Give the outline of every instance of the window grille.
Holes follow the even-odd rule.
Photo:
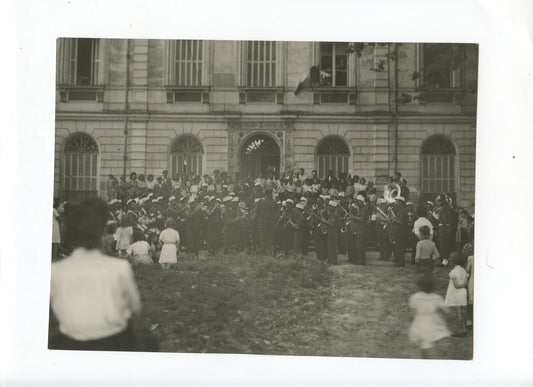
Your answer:
[[[174,53],[174,78],[172,84],[177,86],[190,87],[197,87],[202,86],[202,80],[203,54],[204,42],[201,40],[177,40],[172,42],[174,45],[173,49]]]
[[[63,189],[66,200],[75,200],[90,196],[96,196],[98,192],[98,146],[94,140],[88,135],[84,133],[79,133],[70,138],[64,148],[63,161]]]
[[[317,167],[318,176],[322,179],[328,176],[329,171],[332,171],[335,176],[339,172],[349,172],[349,160],[350,152],[348,147],[344,141],[336,137],[329,137],[322,141],[318,148],[317,155],[318,169]]]
[[[276,87],[276,42],[272,41],[248,41],[246,44],[246,85],[249,87]]]
[[[428,138],[424,143],[421,150],[421,190],[424,200],[433,200],[440,193],[444,192],[454,196],[455,190],[455,159],[456,153],[453,144],[446,137],[439,135]]]
[[[204,153],[202,145],[194,136],[188,135],[184,135],[174,141],[171,147],[171,168],[170,168],[172,175],[176,174],[183,175],[202,175],[203,167],[203,153]]]

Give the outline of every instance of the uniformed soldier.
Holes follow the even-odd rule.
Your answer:
[[[305,224],[306,223],[306,218],[304,212],[305,207],[302,203],[298,203],[295,207],[291,214],[289,221],[289,226],[292,230],[293,242],[292,249],[294,254],[298,256],[303,254],[302,247],[304,236],[305,231],[307,228]]]
[[[207,214],[207,238],[208,248],[211,255],[215,254],[218,252],[220,245],[220,239],[221,237],[220,232],[222,229],[223,224],[222,221],[222,213],[221,206],[222,200],[211,196],[209,200]]]
[[[311,218],[315,236],[315,250],[317,259],[323,262],[327,261],[327,225],[325,221],[322,217],[324,215],[326,208],[326,201],[329,200],[329,196],[325,195],[320,195],[316,203],[316,208],[313,208],[313,215]]]
[[[436,199],[436,207],[432,212],[432,217],[438,222],[436,228],[438,235],[438,248],[442,261],[442,265],[447,266],[450,254],[453,250],[455,242],[454,212],[447,200],[446,194],[439,194]]]
[[[405,199],[401,196],[397,196],[394,203],[390,203],[388,209],[391,222],[391,230],[393,242],[393,250],[396,266],[405,267],[405,251],[406,247],[408,230],[407,225],[407,214],[404,202]]]
[[[259,244],[259,248],[262,253],[271,252],[274,250],[274,241],[275,225],[278,212],[278,207],[272,197],[272,190],[267,190],[264,198],[257,203],[256,216],[258,224]]]
[[[354,219],[355,221],[355,264],[366,265],[366,229],[368,222],[368,209],[366,204],[365,199],[362,195],[358,195],[353,205],[358,208],[357,209],[358,216]]]
[[[204,216],[203,210],[201,204],[197,202],[195,197],[191,196],[189,200],[189,210],[187,219],[186,223],[189,233],[188,244],[188,251],[194,255],[198,256],[201,245],[201,227]]]
[[[335,265],[337,264],[337,240],[339,233],[340,220],[338,215],[337,210],[338,203],[334,200],[330,200],[324,211],[322,215],[326,223],[327,227],[327,237],[326,248],[327,256],[326,261],[328,264]]]
[[[224,208],[222,214],[222,218],[224,229],[224,249],[226,253],[235,251],[235,228],[234,224],[236,220],[238,215],[236,211],[236,205],[232,201],[232,197],[228,196],[223,198]]]
[[[392,239],[391,226],[388,215],[388,205],[383,198],[378,198],[374,214],[376,222],[376,236],[377,244],[379,252],[379,260],[389,261],[392,250]]]

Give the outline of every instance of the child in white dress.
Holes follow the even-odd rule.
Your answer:
[[[417,281],[418,292],[412,295],[409,299],[409,305],[413,318],[409,331],[409,340],[420,347],[422,358],[432,358],[431,350],[435,342],[450,335],[449,331],[442,315],[446,310],[443,299],[440,295],[434,293],[435,285],[435,280],[430,272],[418,274]]]
[[[162,231],[159,235],[159,242],[162,247],[159,262],[164,269],[168,269],[177,262],[177,251],[179,247],[180,241],[180,236],[178,232],[174,229],[174,221],[172,217],[168,217],[165,222],[166,229]]]
[[[449,274],[449,278],[450,278],[445,300],[445,305],[449,307],[454,307],[457,319],[457,329],[453,336],[458,337],[462,337],[466,336],[465,316],[467,301],[467,293],[468,275],[464,267],[466,261],[461,253],[453,252],[450,257],[454,267]]]
[[[128,216],[123,216],[120,220],[120,227],[118,227],[115,233],[116,247],[118,254],[119,258],[127,258],[127,250],[130,246],[132,241],[133,229],[130,224]]]

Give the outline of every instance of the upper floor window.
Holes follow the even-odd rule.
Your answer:
[[[462,66],[455,63],[460,61],[460,53],[457,52],[459,46],[455,44],[437,43],[426,43],[422,45],[421,68],[423,75],[422,81],[426,88],[437,89],[446,89],[462,87]]]
[[[253,87],[272,87],[276,86],[276,49],[277,43],[274,41],[248,41],[246,44],[246,59],[245,64],[246,78],[246,86]]]
[[[320,42],[319,45],[320,80],[321,86],[333,87],[344,86],[348,86],[348,52],[349,44],[342,42]]]
[[[177,40],[172,42],[174,55],[173,57],[174,63],[174,69],[173,73],[174,79],[173,85],[188,87],[202,86],[203,81],[202,76],[204,53],[203,54],[204,44],[203,40]]]
[[[59,85],[97,85],[101,83],[101,43],[100,39],[81,38],[62,38],[58,40],[58,53],[57,80]]]

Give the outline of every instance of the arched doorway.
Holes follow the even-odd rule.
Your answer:
[[[424,202],[429,200],[434,201],[436,196],[440,193],[445,193],[452,197],[455,202],[456,196],[456,183],[455,179],[456,165],[456,151],[454,145],[448,138],[443,135],[433,135],[425,140],[421,148],[421,161],[420,165],[421,187],[421,193],[420,200]]]
[[[201,176],[203,172],[203,159],[204,151],[201,143],[195,136],[188,134],[177,137],[172,143],[170,151],[170,170],[171,176],[178,175],[184,175],[189,176],[196,175]]]
[[[98,195],[98,186],[99,170],[98,161],[99,149],[97,143],[92,137],[85,133],[75,133],[66,140],[63,152],[63,200],[75,201],[80,200],[86,197],[93,197]]]
[[[279,177],[280,167],[280,148],[274,139],[268,135],[258,134],[250,137],[244,142],[240,150],[240,165],[241,175],[245,178],[256,178],[260,172],[264,175],[271,173]]]

